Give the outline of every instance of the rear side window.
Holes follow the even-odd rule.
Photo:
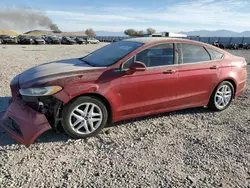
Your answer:
[[[218,60],[223,58],[223,54],[215,50],[214,50],[207,48],[207,50],[211,56],[211,59],[214,60]]]
[[[183,63],[185,64],[188,63],[193,63],[200,62],[209,61],[211,60],[210,56],[204,47],[202,46],[190,44],[182,44]]]
[[[174,63],[174,48],[173,44],[169,43],[164,44],[158,45],[157,45],[147,49],[141,52],[136,55],[135,60],[138,61],[142,62],[148,67],[155,67],[160,66],[173,65]]]

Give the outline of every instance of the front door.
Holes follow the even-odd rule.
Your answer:
[[[147,49],[139,53],[133,58],[125,63],[123,66],[124,71],[126,71],[131,63],[135,61],[139,61],[144,63],[148,68],[144,71],[135,72],[130,75],[125,75],[119,79],[121,84],[119,90],[121,101],[118,109],[118,113],[122,118],[131,117],[142,116],[162,111],[175,105],[177,91],[178,85],[177,87],[178,72],[174,57],[174,45],[167,43],[165,44],[157,45]]]

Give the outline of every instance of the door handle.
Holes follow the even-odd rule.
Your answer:
[[[211,66],[210,69],[214,69],[215,70],[219,68],[219,66],[213,65],[215,66]]]
[[[176,70],[167,70],[162,73],[164,74],[172,74],[176,72]]]

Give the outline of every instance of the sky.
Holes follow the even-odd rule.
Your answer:
[[[174,32],[200,30],[216,30],[225,29],[240,32],[247,30],[250,30],[250,0],[125,0],[127,1],[119,0],[0,0],[0,9],[27,7],[45,12],[60,28],[63,31],[83,31],[88,28],[92,28],[96,31],[123,31],[129,28],[133,28],[137,30],[145,30],[149,27],[152,27],[161,32],[164,31]]]

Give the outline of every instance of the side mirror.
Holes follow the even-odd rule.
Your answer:
[[[133,73],[139,71],[145,71],[147,67],[146,66],[144,63],[137,61],[133,62],[129,67],[129,68],[128,72]]]

